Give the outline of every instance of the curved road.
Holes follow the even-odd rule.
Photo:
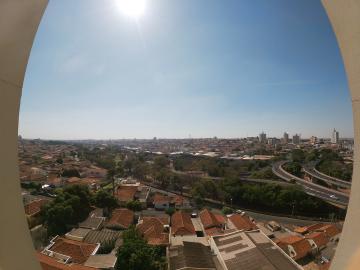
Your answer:
[[[286,172],[282,167],[287,161],[281,161],[273,164],[272,170],[274,174],[286,181],[290,182],[294,181],[302,186],[303,186],[305,192],[309,195],[320,198],[327,201],[337,204],[347,206],[349,199],[349,195],[343,193],[323,186],[310,182]]]
[[[332,184],[343,188],[350,189],[351,187],[351,182],[349,182],[333,177],[326,175],[316,170],[314,166],[310,165],[306,165],[308,166],[303,166],[305,172],[313,177],[321,180],[329,184]]]

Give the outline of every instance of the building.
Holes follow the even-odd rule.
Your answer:
[[[268,238],[260,230],[248,232],[236,231],[228,234],[210,237],[210,245],[211,249],[216,256],[223,269],[232,270],[252,269],[291,270],[297,270],[301,269],[298,265]]]
[[[294,135],[292,140],[293,144],[300,144],[301,138],[300,140],[300,135],[298,134],[296,134]]]
[[[60,261],[53,257],[44,254],[39,252],[36,253],[36,254],[42,270],[97,270],[97,268],[89,267],[78,264],[72,263],[64,263]]]
[[[210,236],[213,235],[221,234],[223,233],[225,228],[226,222],[225,218],[222,215],[213,213],[207,209],[205,209],[200,212],[200,219],[204,229],[205,233]]]
[[[313,145],[318,143],[318,138],[315,136],[311,136],[310,139],[310,144],[314,144]]]
[[[333,133],[332,131],[331,143],[334,144],[338,144],[339,142],[339,133],[334,127]]]
[[[286,237],[280,238],[277,242],[278,246],[286,252],[290,257],[296,261],[300,260],[306,257],[311,254],[312,250],[312,247],[308,240],[299,236],[291,235]]]
[[[44,254],[54,258],[63,263],[72,263],[83,264],[90,256],[95,254],[100,246],[100,244],[96,244],[84,243],[84,242],[67,239],[63,237],[55,236],[50,242],[50,244],[41,252]]]
[[[174,236],[194,235],[196,234],[195,229],[193,223],[189,214],[182,211],[177,211],[172,215],[171,220],[171,235]]]
[[[190,269],[213,270],[217,269],[214,262],[209,246],[206,246],[202,243],[193,242],[189,242],[183,241],[182,245],[172,246],[169,249],[169,265],[170,270]]]
[[[111,217],[109,221],[106,225],[107,228],[114,229],[127,229],[131,226],[130,225],[134,223],[134,212],[128,209],[124,208],[119,208],[112,211]]]
[[[228,222],[227,224],[230,229],[235,228],[238,230],[249,231],[258,229],[256,225],[252,222],[248,216],[237,214],[233,214],[228,218]]]
[[[289,142],[289,134],[285,132],[284,131],[283,138],[283,143],[286,144]]]
[[[266,141],[266,134],[263,132],[259,134],[259,142],[262,143],[266,143],[267,139]]]
[[[146,239],[148,244],[156,246],[165,246],[169,245],[169,218],[153,217],[143,217],[143,219],[139,221],[138,225],[137,226],[137,231]]]

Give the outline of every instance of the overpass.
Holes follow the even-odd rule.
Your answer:
[[[318,171],[313,164],[309,164],[304,166],[303,167],[304,172],[312,178],[315,178],[320,180],[326,183],[330,186],[337,188],[338,187],[346,189],[350,189],[351,187],[351,182],[346,181],[333,177],[329,176]]]
[[[281,167],[288,161],[280,161],[274,163],[272,167],[273,173],[282,179],[288,182],[295,182],[303,187],[305,192],[309,195],[322,199],[326,201],[345,206],[347,206],[349,199],[349,195],[339,191],[305,180],[289,173]]]

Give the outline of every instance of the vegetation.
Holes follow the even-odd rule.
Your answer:
[[[301,178],[303,177],[302,168],[301,164],[297,162],[289,162],[285,164],[284,164],[283,168],[285,168],[283,169],[291,174]]]
[[[78,172],[79,171],[73,168],[68,168],[70,169],[66,169],[62,172],[61,176],[64,177],[80,177],[80,173]]]
[[[175,208],[171,207],[169,207],[169,208],[165,210],[165,213],[170,216],[172,216],[175,212],[176,211]]]
[[[132,227],[123,233],[123,245],[118,249],[117,256],[118,259],[116,264],[115,269],[122,270],[159,270],[166,269],[166,261],[164,255],[164,250],[159,247],[150,246],[146,242],[137,232],[134,227]]]
[[[97,254],[109,254],[115,247],[116,239],[111,239],[109,240],[108,240],[102,243],[101,244],[97,252]]]
[[[117,199],[112,195],[104,190],[100,190],[94,194],[94,203],[96,207],[103,208],[107,209],[110,213],[110,211],[118,206]]]
[[[229,207],[223,207],[222,212],[224,215],[228,215],[233,213],[233,209]]]
[[[91,199],[91,195],[87,186],[79,185],[74,185],[64,189],[63,191],[58,192],[57,197],[50,203],[44,206],[42,210],[42,216],[44,223],[48,230],[49,235],[65,234],[68,230],[68,225],[74,225],[86,219],[91,209],[90,204]]]
[[[142,210],[142,206],[140,202],[137,200],[134,200],[127,202],[126,207],[131,210],[134,211],[140,211]]]

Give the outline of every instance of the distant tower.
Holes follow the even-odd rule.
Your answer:
[[[259,134],[259,142],[262,143],[266,143],[266,134],[263,132]]]
[[[285,131],[283,137],[283,141],[286,145],[289,141],[289,134],[286,132]]]
[[[332,133],[331,143],[336,144],[340,143],[339,142],[339,132],[334,128],[333,132]]]
[[[300,144],[300,135],[296,134],[293,136],[293,144]]]

